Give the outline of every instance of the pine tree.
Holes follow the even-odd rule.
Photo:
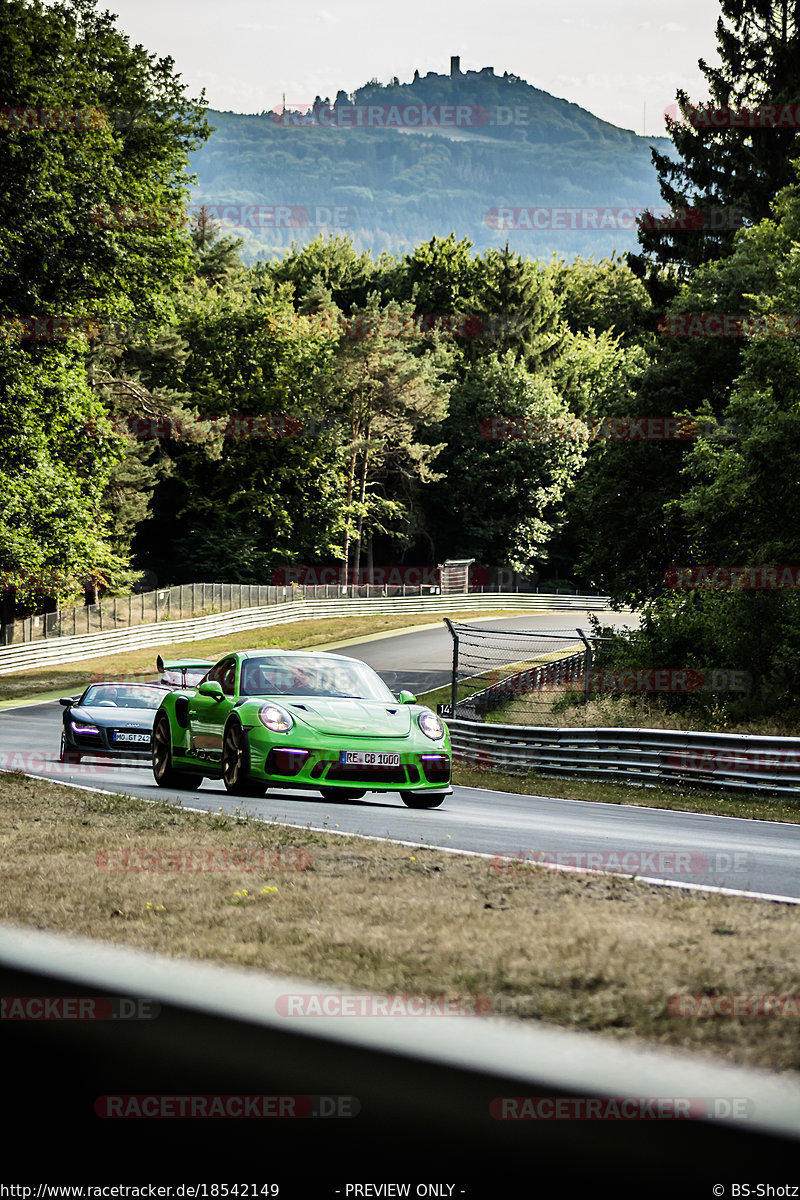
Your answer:
[[[238,252],[243,244],[243,239],[230,236],[219,237],[219,223],[214,220],[207,207],[203,204],[196,214],[190,232],[193,249],[191,275],[216,285],[226,282],[242,270],[242,265]]]
[[[686,214],[685,229],[662,229],[648,220],[638,236],[645,254],[631,257],[631,266],[642,276],[652,264],[651,254],[661,265],[674,264],[681,276],[699,263],[728,255],[731,251],[736,228],[768,217],[772,200],[780,189],[796,180],[791,163],[800,152],[800,0],[722,0],[716,33],[721,66],[711,68],[702,58],[698,64],[708,82],[710,101],[695,107],[682,89],[676,94],[682,117],[666,123],[680,160],[654,150],[651,155],[659,176],[661,195],[671,210],[670,226],[680,219],[687,206],[704,212]]]
[[[521,361],[530,371],[550,365],[557,356],[564,340],[565,328],[560,320],[560,301],[554,294],[549,271],[511,251],[507,242],[503,251],[489,250],[482,259],[482,281],[478,288],[478,311],[483,323],[482,336],[476,339],[474,350],[476,354],[513,352],[514,361]]]

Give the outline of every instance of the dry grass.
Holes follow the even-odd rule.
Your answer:
[[[800,907],[713,895],[683,893],[619,879],[560,875],[535,869],[501,873],[487,860],[292,829],[233,817],[200,815],[132,798],[95,794],[9,774],[0,776],[0,846],[5,884],[0,901],[1,919],[180,956],[294,975],[313,981],[378,992],[483,994],[491,997],[495,1011],[622,1039],[638,1038],[784,1071],[800,1071],[796,1021],[772,1018],[687,1019],[668,1016],[667,997],[674,993],[788,993],[800,991]],[[99,869],[96,856],[113,851],[276,850],[282,847],[281,862],[297,866],[297,850],[314,860],[306,870],[138,872]]]
[[[668,711],[656,700],[646,695],[600,695],[588,702],[565,700],[562,693],[555,696],[544,691],[521,696],[511,700],[486,715],[487,723],[556,727],[616,727],[691,730],[771,736],[796,736],[800,734],[796,714],[778,715],[737,722],[730,720],[723,705],[712,706],[708,715],[689,707],[697,698],[687,694],[687,711]]]
[[[278,626],[268,626],[199,641],[168,644],[160,649],[165,659],[189,657],[215,661],[230,651],[258,646],[288,649],[303,649],[394,630],[440,623],[444,615],[463,621],[477,618],[521,615],[522,610],[480,610],[459,614],[417,614],[377,615],[373,617],[345,617],[297,621]],[[105,678],[119,678],[131,674],[142,679],[157,677],[155,665],[158,647],[92,658],[77,662],[43,667],[0,677],[0,701],[58,691],[65,695],[79,692],[99,673]],[[165,634],[169,629],[169,623],[165,621]]]

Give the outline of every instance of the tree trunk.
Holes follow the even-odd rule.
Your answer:
[[[359,581],[361,551],[363,527],[363,507],[365,502],[366,486],[370,456],[369,447],[370,426],[368,425],[365,432],[366,444],[363,454],[359,494],[359,509],[354,547],[354,561],[355,571],[354,576],[357,584]]]
[[[373,535],[370,533],[367,539],[367,581],[370,588],[374,583],[374,571],[373,548]]]
[[[98,603],[98,581],[96,576],[92,573],[87,575],[84,579],[84,588],[85,606],[93,605]]]
[[[9,645],[14,642],[15,593],[13,590],[3,590],[0,594],[0,645]]]

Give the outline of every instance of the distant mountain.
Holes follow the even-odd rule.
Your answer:
[[[435,235],[468,237],[479,251],[506,244],[533,257],[596,255],[636,248],[635,213],[645,207],[664,211],[649,150],[674,151],[668,138],[645,138],[601,120],[576,104],[554,97],[511,74],[495,75],[492,68],[461,74],[454,59],[449,76],[430,72],[408,84],[371,82],[350,96],[340,91],[334,103],[317,98],[309,109],[249,115],[209,111],[209,120],[217,129],[192,159],[192,168],[198,177],[193,203],[209,205],[222,226],[244,239],[243,257],[248,261],[282,254],[293,240],[303,244],[322,231],[351,236],[357,249],[402,253]]]

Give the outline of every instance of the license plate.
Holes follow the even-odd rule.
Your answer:
[[[150,734],[141,732],[114,731],[113,738],[114,742],[139,743],[149,744],[151,740]]]
[[[400,754],[385,752],[366,752],[342,751],[340,755],[340,764],[347,765],[362,765],[392,767],[400,765]]]

